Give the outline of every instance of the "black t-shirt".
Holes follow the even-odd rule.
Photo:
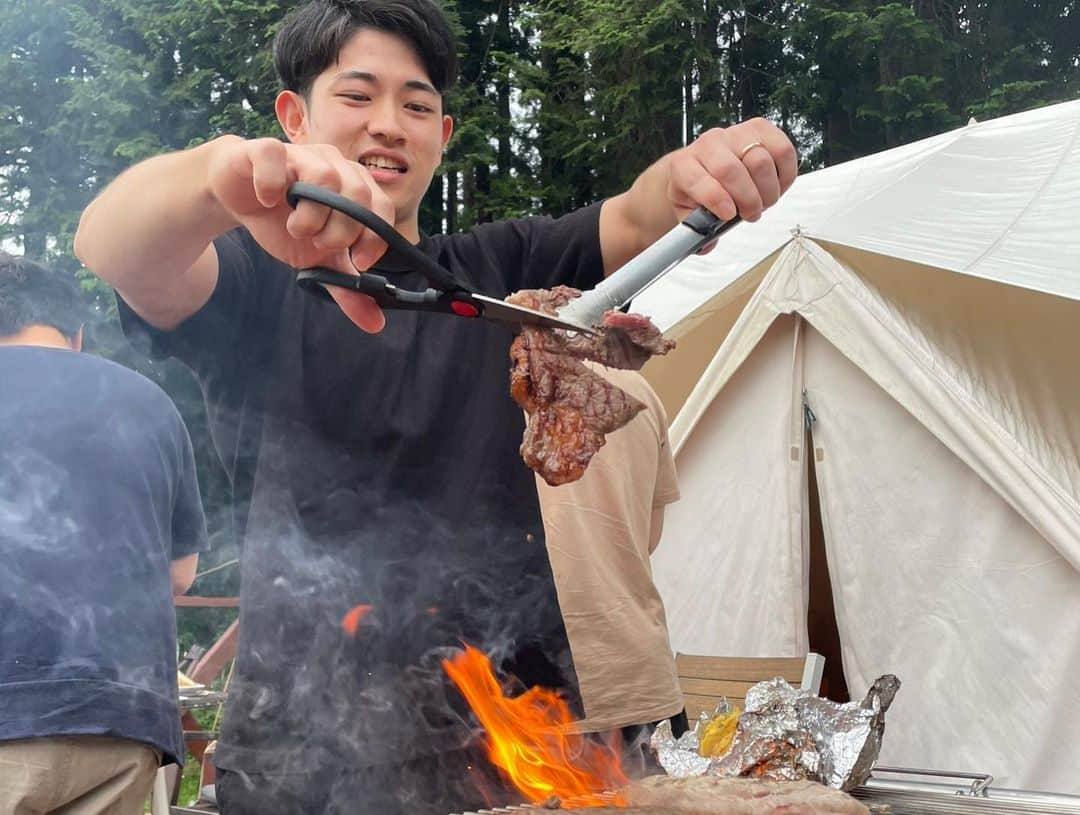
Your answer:
[[[445,315],[388,311],[386,330],[370,336],[354,326],[334,304],[298,289],[293,270],[269,256],[242,229],[217,239],[220,279],[209,303],[172,333],[154,332],[121,304],[126,331],[149,331],[156,353],[174,355],[194,369],[204,387],[215,443],[232,477],[244,534],[239,651],[216,760],[222,768],[275,773],[400,762],[414,755],[455,750],[470,736],[460,697],[446,683],[439,659],[464,641],[484,649],[524,683],[560,687],[576,701],[576,683],[544,544],[535,480],[518,453],[525,420],[508,393],[510,331],[503,326]],[[483,225],[466,234],[424,238],[420,248],[491,296],[563,283],[589,289],[602,278],[598,204],[559,219],[537,218]],[[424,289],[423,279],[390,256],[377,265],[401,286]],[[359,603],[372,606],[353,638],[343,631],[342,618]]]
[[[169,572],[170,561],[207,548],[206,530],[188,433],[169,397],[146,378],[109,361],[65,350],[13,346],[0,348],[0,675],[0,740],[67,735],[103,734],[148,743],[163,752],[165,762],[184,760],[178,705],[175,618]]]

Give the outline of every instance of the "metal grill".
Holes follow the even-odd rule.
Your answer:
[[[557,812],[561,810],[550,810],[538,804],[524,804],[490,809],[484,809],[462,813],[461,815],[511,815],[517,813]],[[566,799],[562,804],[562,810],[573,810],[576,802],[572,799]],[[604,793],[599,796],[609,803],[614,804],[615,800],[615,792]],[[588,813],[588,808],[584,808],[577,811]]]
[[[992,775],[944,772],[878,767],[866,785],[855,788],[850,793],[865,804],[873,815],[1080,815],[1080,796],[991,788]],[[462,813],[462,815],[511,815],[523,813],[553,812],[535,803]],[[963,780],[961,785],[929,782],[887,780],[879,776],[887,773],[914,776],[929,776]],[[609,793],[604,796],[614,805],[615,793]],[[572,809],[574,801],[565,801],[565,809]],[[588,808],[577,810],[584,815],[588,815]]]
[[[991,775],[899,768],[877,767],[868,783],[851,791],[852,795],[872,809],[888,810],[889,815],[1080,815],[1080,797],[1068,795],[993,788]],[[960,785],[922,781],[894,780],[883,777],[890,774],[944,778],[968,782]]]
[[[979,797],[943,792],[930,792],[887,790],[860,787],[853,790],[852,794],[874,811],[890,815],[1078,815],[1080,808],[1076,804],[1058,803],[1051,800],[1033,799],[1018,797]]]

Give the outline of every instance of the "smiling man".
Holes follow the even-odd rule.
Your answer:
[[[524,418],[507,394],[509,331],[492,324],[413,312],[383,313],[364,295],[334,289],[336,304],[307,295],[295,285],[295,269],[319,264],[352,273],[375,265],[402,287],[423,287],[422,279],[357,222],[308,201],[291,210],[285,192],[297,180],[323,185],[372,209],[444,266],[492,296],[563,284],[589,289],[701,203],[723,217],[757,218],[793,182],[797,159],[788,138],[761,119],[706,133],[691,146],[657,160],[626,193],[557,218],[529,218],[482,225],[466,234],[427,237],[418,230],[418,209],[454,128],[441,99],[455,77],[455,49],[446,18],[431,0],[315,0],[289,14],[274,44],[281,86],[275,109],[288,142],[228,136],[136,165],[112,183],[85,212],[75,241],[78,257],[117,290],[125,330],[156,353],[183,359],[203,382],[215,442],[232,479],[239,526],[244,532],[240,643],[217,756],[222,812],[449,812],[510,798],[477,753],[459,697],[447,687],[438,662],[443,649],[471,642],[524,682],[559,688],[576,701],[576,682],[552,581],[533,476],[517,455]]]
[[[393,204],[395,227],[414,243],[419,241],[418,208],[454,129],[451,117],[443,113],[441,92],[432,84],[433,80],[445,89],[452,82],[452,66],[425,65],[411,44],[397,35],[370,28],[361,28],[347,41],[330,68],[313,77],[298,71],[296,77],[282,76],[287,89],[278,96],[275,110],[288,139],[295,144],[329,144],[367,169],[369,176]],[[279,54],[295,46],[289,39],[299,32],[288,28],[279,41]],[[440,71],[443,75],[428,80],[431,70]]]

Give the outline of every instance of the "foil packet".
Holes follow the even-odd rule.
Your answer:
[[[731,746],[723,756],[710,758],[699,755],[700,735],[713,717],[731,712],[727,700],[722,700],[713,714],[702,713],[694,728],[675,740],[669,722],[661,722],[652,735],[651,746],[666,774],[677,777],[703,775],[744,776],[775,780],[811,779],[843,791],[863,783],[868,778],[880,751],[884,729],[884,716],[901,684],[893,674],[878,677],[861,702],[836,703],[792,686],[779,677],[750,687]]]

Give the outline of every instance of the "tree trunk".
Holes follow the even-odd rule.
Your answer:
[[[447,181],[446,185],[445,216],[445,224],[446,234],[451,234],[455,233],[457,229],[458,199],[458,174],[456,170],[448,170],[446,174]]]
[[[46,262],[47,236],[44,232],[36,229],[24,231],[22,236],[23,252],[25,257],[36,260],[40,262]]]
[[[694,65],[689,65],[683,77],[683,95],[685,128],[684,139],[684,146],[695,139],[697,134],[695,122],[696,118],[694,92],[695,76]]]
[[[475,173],[476,197],[474,201],[475,209],[475,216],[474,223],[484,223],[492,220],[492,216],[489,203],[491,196],[491,168],[486,164],[481,163],[476,165],[474,169]]]
[[[48,247],[48,235],[46,230],[40,225],[42,220],[37,211],[37,201],[42,200],[47,200],[47,195],[43,196],[38,193],[38,184],[47,183],[47,179],[40,177],[38,173],[31,171],[27,176],[27,187],[28,191],[26,205],[22,215],[23,230],[22,235],[23,253],[25,257],[44,263],[48,262],[46,255]]]
[[[705,0],[702,20],[696,25],[696,97],[694,107],[694,135],[698,135],[705,130],[722,123],[725,94],[724,77],[727,73],[718,44],[722,19],[719,4],[716,0]]]
[[[850,117],[848,112],[836,106],[830,106],[827,113],[824,134],[823,156],[826,166],[842,162],[854,157],[848,147],[852,130]]]
[[[478,222],[476,211],[476,188],[474,170],[473,166],[466,166],[462,173],[463,196],[462,221],[462,228],[467,228]]]
[[[507,181],[511,178],[512,154],[512,143],[511,90],[508,72],[501,72],[497,79],[497,105],[499,117],[499,126],[497,142],[497,177]],[[500,5],[497,21],[496,41],[503,52],[509,53],[513,46],[510,23],[511,11],[511,0],[504,0]]]

